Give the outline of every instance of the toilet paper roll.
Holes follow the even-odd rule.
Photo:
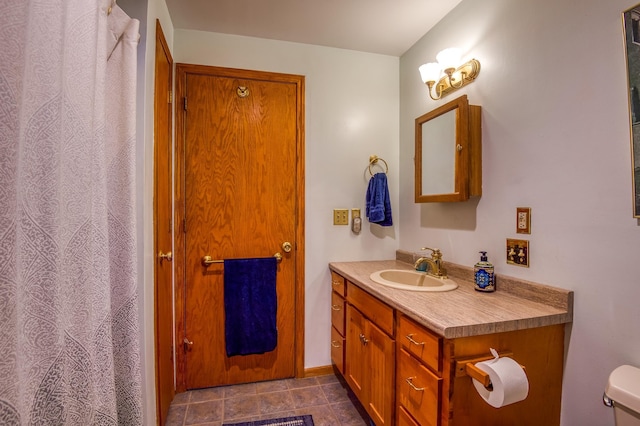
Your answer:
[[[483,384],[473,378],[473,383],[477,391],[486,402],[493,407],[498,408],[524,400],[528,396],[529,385],[526,373],[518,363],[512,359],[507,357],[500,358],[476,363],[475,366],[489,375],[493,388],[491,391],[485,388]]]

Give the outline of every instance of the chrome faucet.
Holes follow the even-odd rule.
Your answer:
[[[414,265],[415,270],[419,270],[420,264],[426,263],[428,267],[427,268],[427,274],[438,278],[447,278],[446,269],[442,265],[442,253],[438,248],[434,249],[427,247],[420,248],[422,251],[427,250],[431,250],[431,257],[421,257],[417,259]]]

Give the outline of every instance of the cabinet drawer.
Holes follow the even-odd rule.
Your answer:
[[[420,426],[406,411],[403,407],[398,407],[398,426]]]
[[[403,406],[412,417],[416,419],[419,424],[423,426],[438,426],[439,408],[441,393],[442,379],[436,376],[426,367],[408,353],[404,349],[400,349],[398,363],[397,388],[397,396],[399,405]]]
[[[345,350],[345,340],[343,336],[336,329],[332,327],[331,334],[331,357],[332,361],[341,374],[345,374],[344,364]]]
[[[345,278],[338,274],[332,271],[331,272],[331,276],[332,286],[333,290],[344,297],[346,295],[346,291]]]
[[[351,282],[347,281],[347,300],[362,312],[374,323],[387,334],[393,337],[394,333],[394,310],[390,307],[361,289]]]
[[[442,360],[441,353],[442,339],[422,326],[405,316],[401,316],[399,322],[397,339],[405,349],[437,372],[442,372]]]
[[[332,325],[343,337],[345,334],[345,310],[346,304],[345,299],[335,292],[332,292],[331,305],[331,313]]]

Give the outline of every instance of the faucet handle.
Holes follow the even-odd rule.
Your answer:
[[[440,250],[438,248],[434,248],[425,247],[421,248],[422,251],[426,250],[430,250],[432,253],[432,258],[436,260],[440,259],[442,258],[442,254]]]

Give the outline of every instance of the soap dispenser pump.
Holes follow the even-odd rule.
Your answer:
[[[481,257],[479,262],[474,265],[475,290],[483,292],[491,292],[495,291],[495,283],[494,268],[492,264],[487,260],[486,251],[480,251]]]

